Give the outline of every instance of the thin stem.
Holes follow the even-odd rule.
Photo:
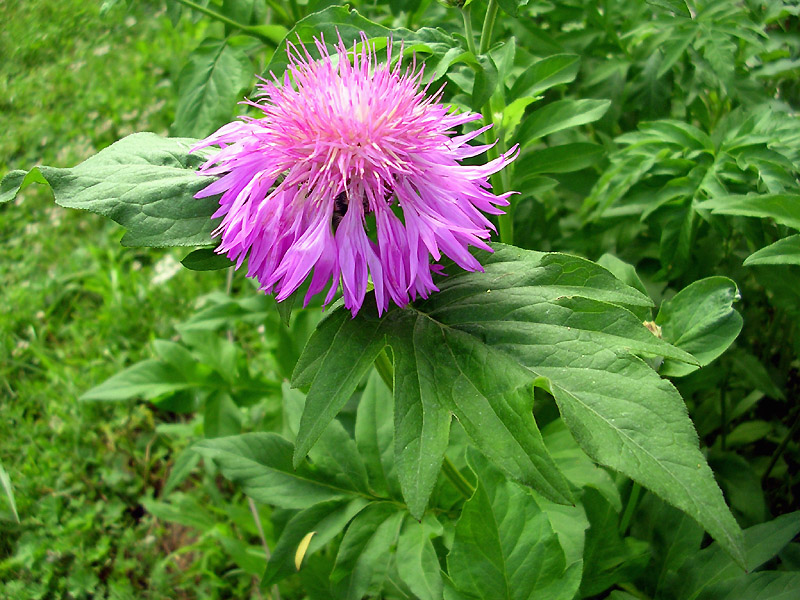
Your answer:
[[[475,489],[471,484],[455,466],[449,458],[445,456],[442,465],[442,470],[445,475],[462,495],[465,499],[469,499],[473,494]]]
[[[790,440],[794,438],[800,428],[800,409],[795,411],[795,418],[791,427],[774,452],[766,469],[761,479],[762,486],[764,485],[780,457],[784,451]]]
[[[626,507],[619,524],[619,531],[621,535],[624,535],[627,531],[638,501],[641,490],[641,486],[634,481],[631,490]]]
[[[265,36],[255,28],[247,25],[242,24],[214,11],[209,9],[190,0],[176,0],[177,2],[212,18],[229,26],[256,37],[269,46],[274,47],[275,43]]]
[[[720,420],[721,432],[720,441],[722,451],[726,450],[727,442],[728,419],[727,402],[728,374],[723,381],[720,391]]]
[[[489,0],[489,2],[482,29],[479,54],[485,54],[490,48],[494,25],[498,10],[498,4],[497,0]]]
[[[468,49],[472,54],[477,56],[477,50],[475,44],[475,37],[472,25],[471,16],[471,11],[469,5],[465,8],[462,8],[461,11],[464,23],[465,35],[467,41]]]
[[[269,561],[271,557],[271,552],[267,542],[256,504],[253,499],[248,497],[248,503],[258,531],[266,557],[267,561]],[[275,600],[280,600],[280,594],[277,585],[273,585],[271,591],[271,597]]]

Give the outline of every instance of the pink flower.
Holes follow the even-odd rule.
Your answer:
[[[415,72],[415,63],[402,72],[399,62],[391,69],[391,42],[385,63],[378,61],[375,49],[362,32],[361,45],[348,52],[341,38],[332,56],[321,39],[314,42],[323,59],[315,62],[304,46],[288,44],[289,66],[282,83],[277,80],[260,84],[259,102],[248,102],[264,113],[259,119],[247,117],[225,125],[193,149],[219,145],[220,150],[200,168],[201,174],[220,177],[197,194],[197,198],[221,194],[220,207],[213,218],[223,217],[214,235],[222,236],[218,250],[240,265],[248,257],[248,277],[256,277],[265,293],[275,293],[278,302],[288,297],[311,275],[306,302],[330,283],[324,304],[332,302],[341,283],[345,305],[355,315],[363,303],[371,277],[379,314],[388,308],[390,300],[402,307],[419,296],[424,298],[437,289],[432,277],[443,254],[468,271],[483,270],[468,250],[469,245],[492,251],[485,242],[494,228],[483,213],[502,214],[497,205],[507,205],[509,194],[493,195],[487,178],[514,159],[516,148],[483,166],[460,165],[460,161],[484,152],[489,146],[472,146],[467,143],[488,128],[456,136],[457,127],[482,117],[470,112],[457,114],[441,102],[442,89],[430,96],[420,87],[422,69]]]

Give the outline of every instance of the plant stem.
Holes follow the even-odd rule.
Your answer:
[[[179,3],[208,16],[231,27],[239,30],[257,38],[270,47],[276,46],[273,41],[266,37],[255,28],[235,21],[221,14],[209,9],[190,0],[175,0]]]
[[[498,10],[498,5],[497,0],[489,0],[481,34],[480,48],[479,53],[484,54],[488,51],[491,44],[492,33]]]
[[[477,56],[477,49],[475,45],[475,38],[472,25],[470,8],[468,5],[466,8],[462,8],[461,11],[464,23],[465,35],[467,41],[468,49],[472,54]]]
[[[774,452],[766,469],[761,479],[762,488],[769,476],[769,475],[779,459],[789,442],[797,433],[800,428],[800,409],[795,410],[795,418],[791,427]]]
[[[619,533],[624,536],[627,531],[638,501],[641,490],[640,486],[637,482],[633,482],[627,504],[619,524]]]
[[[445,456],[442,465],[442,470],[445,475],[462,495],[467,501],[473,494],[475,489],[471,484],[455,466],[449,458]]]
[[[450,460],[445,455],[442,466],[442,471],[447,478],[451,481],[456,489],[468,500],[474,492],[474,488],[470,483],[460,472]],[[393,375],[393,366],[384,348],[379,354],[375,360],[374,364],[377,371],[389,389],[393,391],[394,376]]]
[[[252,498],[248,497],[248,503],[258,531],[266,557],[267,561],[269,561],[271,557],[271,552],[266,539],[256,504]],[[271,596],[274,600],[280,600],[280,593],[277,585],[272,585]]]

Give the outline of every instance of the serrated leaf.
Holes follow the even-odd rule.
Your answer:
[[[744,260],[744,264],[746,266],[784,264],[791,264],[800,265],[800,235],[792,235],[763,248],[752,254]]]
[[[527,491],[490,466],[482,456],[473,451],[468,453],[468,462],[478,477],[478,485],[471,499],[465,503],[457,523],[452,548],[447,558],[449,575],[459,590],[486,600],[517,600],[541,598],[570,600],[575,592],[561,581],[567,566],[565,555],[547,517]]]
[[[566,255],[537,253],[495,244],[495,253],[484,258],[485,274],[454,271],[439,282],[440,292],[406,309],[391,309],[380,324],[366,304],[354,320],[341,309],[332,313],[312,338],[297,367],[295,384],[320,380],[323,387],[349,370],[352,390],[363,375],[352,372],[353,347],[339,345],[338,340],[366,334],[357,351],[377,342],[392,345],[395,358],[395,410],[402,415],[400,398],[418,396],[417,408],[424,399],[428,431],[423,418],[416,439],[430,445],[429,453],[414,449],[400,475],[404,496],[411,485],[414,511],[421,505],[426,485],[411,482],[416,473],[435,474],[441,461],[439,450],[445,443],[442,411],[453,412],[481,450],[508,473],[556,500],[564,478],[549,467],[553,460],[538,445],[541,439],[532,417],[526,387],[536,383],[553,392],[565,422],[583,449],[595,460],[630,476],[694,517],[741,561],[741,534],[698,447],[697,437],[678,392],[632,353],[660,354],[686,360],[687,354],[654,337],[624,305],[649,306],[649,298],[616,280],[608,271],[588,261]],[[396,445],[402,458],[404,446],[396,432]]]
[[[662,329],[663,339],[691,354],[696,358],[700,366],[707,365],[725,351],[740,333],[743,322],[741,315],[733,308],[733,303],[739,300],[738,288],[732,280],[724,277],[709,277],[692,283],[670,300],[663,303],[655,321]],[[697,368],[691,365],[666,361],[661,370],[663,375],[678,376],[686,375]]]
[[[515,136],[516,141],[524,147],[533,141],[565,129],[593,122],[601,118],[607,111],[611,103],[609,100],[580,99],[582,100],[566,99],[553,102],[536,110],[522,122]]]
[[[73,168],[36,167],[28,175],[22,176],[20,171],[11,172],[3,181],[3,200],[12,199],[20,187],[33,182],[46,183],[51,187],[57,204],[66,207],[90,211],[112,219],[127,229],[121,243],[131,246],[192,246],[212,244],[211,234],[216,224],[210,217],[218,207],[216,198],[194,199],[194,195],[208,184],[208,179],[197,175],[195,171],[208,153],[188,153],[197,140],[177,138],[164,138],[151,133],[137,133],[122,139]]]
[[[316,504],[294,515],[283,530],[270,558],[261,583],[262,588],[274,584],[296,571],[293,561],[296,549],[303,538],[311,531],[315,532],[305,552],[306,559],[329,543],[335,536],[339,535],[349,522],[368,505],[369,501],[365,498],[358,497],[348,501],[333,501]]]
[[[800,229],[800,194],[779,194],[724,196],[710,199],[698,204],[697,209],[710,210],[715,214],[721,214],[762,218],[770,218],[779,223],[795,229]]]
[[[242,435],[206,440],[194,445],[194,449],[204,457],[215,461],[225,477],[240,485],[245,493],[256,501],[283,508],[300,509],[307,508],[321,502],[351,497],[355,495],[355,490],[343,488],[328,482],[324,474],[314,470],[307,463],[302,463],[295,468],[292,463],[293,445],[275,433],[248,433]]]
[[[244,50],[228,44],[227,40],[206,39],[191,54],[188,62],[181,71],[178,81],[179,93],[177,106],[172,130],[177,136],[203,138],[232,119],[235,107],[242,90],[250,85],[255,78],[250,60]]]

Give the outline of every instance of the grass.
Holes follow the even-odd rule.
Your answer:
[[[59,209],[45,190],[32,187],[0,210],[0,242],[3,248],[0,276],[5,309],[0,321],[0,461],[11,477],[21,522],[14,522],[4,498],[0,498],[0,597],[12,599],[55,598],[212,598],[232,594],[242,598],[251,586],[249,576],[204,576],[230,570],[230,559],[219,551],[195,552],[196,545],[206,543],[194,529],[156,519],[142,508],[141,500],[160,487],[170,471],[179,443],[155,432],[160,417],[150,405],[80,403],[77,398],[85,390],[147,354],[150,340],[175,337],[174,324],[192,311],[199,296],[224,285],[224,273],[193,273],[179,267],[180,252],[122,248],[120,228],[91,214]],[[202,36],[205,25],[183,18],[174,26],[159,3],[87,2],[75,0],[37,0],[0,4],[0,111],[3,133],[0,149],[0,177],[8,170],[40,164],[70,166],[132,131],[167,132],[174,113],[174,81],[185,57]],[[194,502],[203,502],[203,491],[195,491]]]

